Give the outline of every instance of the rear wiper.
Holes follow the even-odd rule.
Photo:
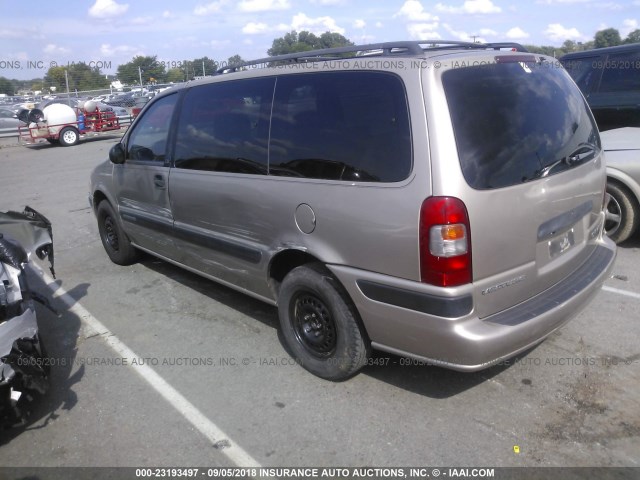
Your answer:
[[[597,150],[598,146],[587,142],[585,142],[578,145],[578,147],[570,154],[545,167],[538,172],[535,178],[543,178],[549,175],[551,171],[557,166],[561,164],[564,164],[568,166],[572,166],[583,161],[588,158],[592,158]]]

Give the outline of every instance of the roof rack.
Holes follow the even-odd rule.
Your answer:
[[[341,56],[347,53],[354,53],[354,57],[364,53],[368,56],[422,55],[425,51],[455,49],[490,49],[499,50],[503,48],[508,48],[521,52],[528,52],[523,46],[517,43],[508,42],[488,43],[477,43],[458,41],[428,40],[404,41],[388,42],[313,50],[261,58],[219,68],[215,74],[229,73],[234,72],[243,67],[277,62],[288,63],[296,63],[322,61],[346,58],[352,58]]]

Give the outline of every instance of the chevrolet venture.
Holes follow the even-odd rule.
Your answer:
[[[517,45],[429,41],[385,43],[298,53],[253,61],[220,70],[216,75],[173,87],[150,101],[109,156],[92,174],[90,198],[105,250],[115,264],[135,263],[141,250],[276,306],[287,350],[310,372],[330,380],[346,379],[368,363],[372,348],[463,371],[477,371],[532,347],[561,327],[597,293],[614,264],[615,246],[604,234],[605,170],[599,134],[585,99],[567,73],[550,58],[528,53]]]

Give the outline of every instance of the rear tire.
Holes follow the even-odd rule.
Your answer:
[[[627,188],[617,183],[609,181],[605,190],[611,195],[611,199],[607,207],[605,225],[605,232],[615,243],[622,243],[635,233],[637,227],[640,214],[636,200]]]
[[[73,127],[64,127],[60,132],[59,137],[59,141],[62,146],[72,146],[78,143],[79,139],[79,132]]]
[[[132,244],[120,225],[119,220],[113,209],[107,200],[103,200],[98,206],[97,213],[98,226],[102,243],[105,250],[111,261],[119,265],[130,265],[136,262],[140,258],[140,253]]]
[[[282,335],[284,342],[297,362],[311,373],[325,379],[335,381],[344,380],[352,376],[366,364],[370,354],[370,343],[360,325],[360,319],[354,306],[335,278],[322,266],[315,263],[294,268],[283,280],[278,297],[278,308]]]

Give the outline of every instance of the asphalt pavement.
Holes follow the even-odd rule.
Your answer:
[[[38,307],[39,324],[52,362],[52,389],[39,400],[27,426],[0,433],[0,466],[267,466],[491,466],[495,467],[606,466],[640,467],[640,357],[638,312],[640,308],[640,240],[638,236],[619,248],[614,274],[587,309],[537,347],[506,364],[473,374],[419,365],[379,352],[373,358],[379,360],[348,381],[333,384],[313,376],[294,363],[278,340],[277,309],[149,256],[130,268],[111,264],[99,241],[96,222],[87,200],[90,170],[105,159],[117,136],[89,138],[72,148],[47,145],[17,146],[15,139],[0,139],[0,210],[20,210],[27,204],[47,216],[53,224],[57,281],[36,272],[30,276],[34,289],[50,297],[58,315]]]

